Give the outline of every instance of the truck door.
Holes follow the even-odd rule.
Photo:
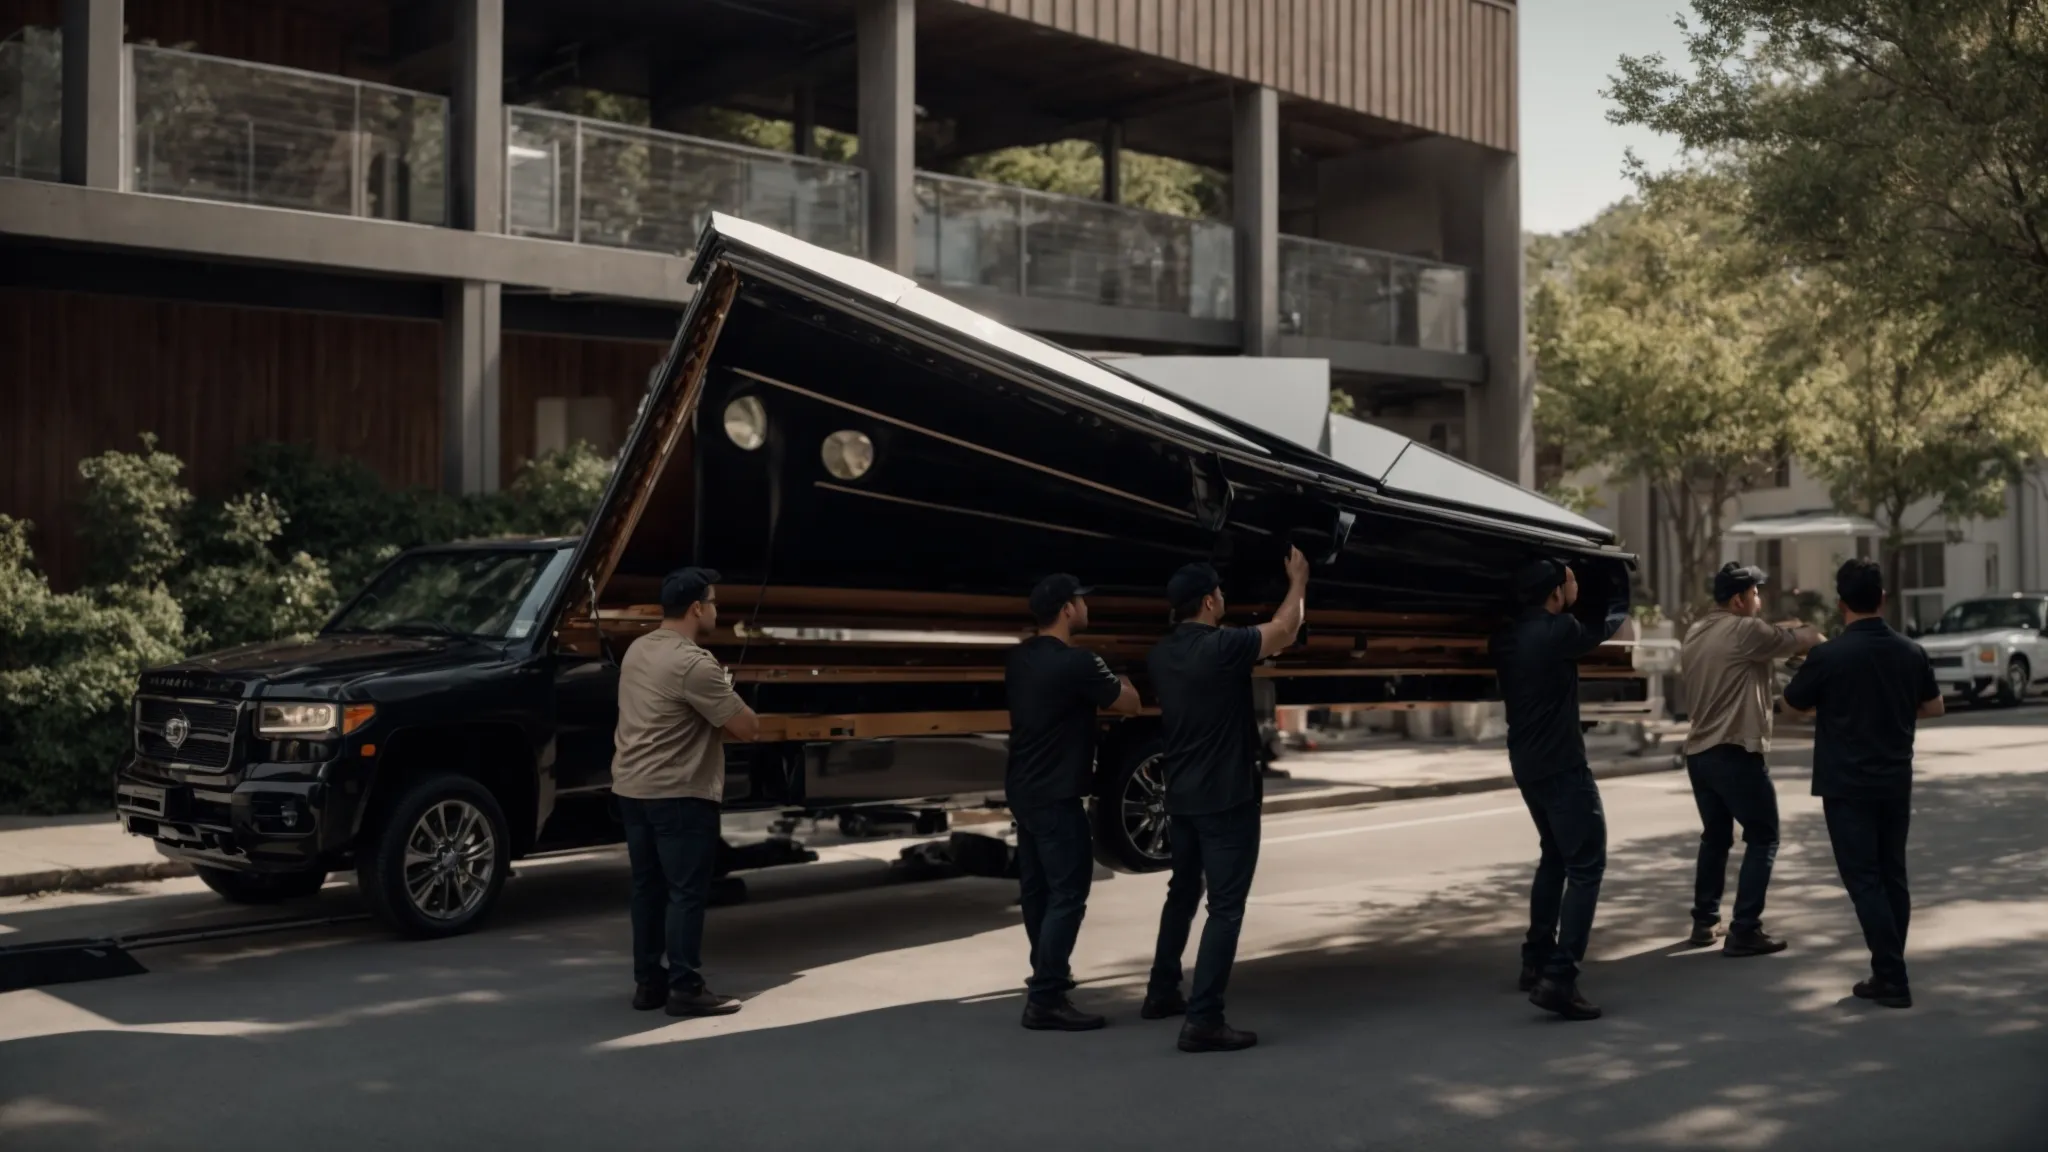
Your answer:
[[[553,677],[556,708],[556,775],[558,791],[566,793],[604,788],[609,785],[617,714],[618,666],[609,659],[557,651],[553,658]]]

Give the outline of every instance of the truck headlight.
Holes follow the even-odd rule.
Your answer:
[[[265,703],[260,706],[256,730],[260,736],[311,736],[331,733],[339,727],[339,708],[333,703]]]

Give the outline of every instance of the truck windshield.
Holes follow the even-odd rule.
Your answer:
[[[444,635],[493,639],[521,639],[531,633],[549,595],[569,563],[571,550],[565,549],[468,549],[421,553],[402,557],[385,569],[359,597],[327,626],[328,633],[359,632]]]
[[[2038,627],[2038,605],[2030,601],[2010,599],[1969,601],[1952,606],[1942,616],[1936,629],[1937,633],[1964,633],[1997,629]]]

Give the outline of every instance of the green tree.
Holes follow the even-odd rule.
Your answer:
[[[1887,587],[1901,588],[1902,544],[1936,515],[1953,520],[1994,517],[2004,512],[2007,486],[2020,480],[2026,461],[2048,451],[2048,388],[2039,372],[2017,356],[1986,357],[1937,313],[1903,317],[1874,308],[1859,291],[1821,284],[1799,298],[1806,315],[1790,316],[1783,341],[1794,381],[1793,398],[1802,413],[1794,445],[1803,464],[1828,485],[1836,505],[1871,517],[1882,528]],[[1902,605],[1894,597],[1888,614],[1895,623],[1902,621]]]
[[[1903,315],[1932,314],[1996,352],[2017,353],[2048,367],[2048,127],[2048,0],[1692,0],[1688,76],[1658,56],[1622,58],[1610,95],[1617,104],[1609,119],[1670,134],[1689,150],[1737,165],[1750,187],[1745,216],[1758,241],[1777,247],[1797,267],[1825,269]]]
[[[1726,511],[1735,497],[1772,471],[1783,452],[1787,400],[1765,365],[1769,314],[1784,279],[1740,239],[1730,200],[1736,190],[1721,176],[1696,174],[1663,185],[1647,202],[1627,202],[1609,210],[1548,257],[1552,264],[1535,272],[1529,322],[1538,375],[1536,420],[1543,435],[1562,447],[1564,470],[1598,466],[1614,478],[1646,481],[1676,539],[1676,570],[1684,598],[1672,614],[1682,627],[1705,605],[1707,579],[1718,560]]]
[[[955,174],[979,180],[1062,195],[1089,198],[1100,196],[1103,173],[1102,153],[1095,143],[1078,140],[1065,140],[1046,144],[1008,148],[962,160],[951,167]],[[1228,177],[1209,168],[1170,158],[1126,151],[1122,155],[1120,203],[1165,215],[1200,218],[1221,218],[1229,215]]]

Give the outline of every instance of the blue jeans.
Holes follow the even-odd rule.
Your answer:
[[[1696,924],[1713,925],[1719,921],[1719,904],[1724,891],[1726,863],[1733,843],[1733,823],[1740,822],[1746,847],[1739,874],[1732,926],[1736,932],[1760,931],[1767,891],[1779,846],[1779,813],[1776,793],[1763,757],[1738,745],[1723,744],[1687,757],[1687,769],[1703,828],[1697,864],[1695,902],[1691,913]]]
[[[1182,958],[1206,882],[1208,917],[1199,945],[1187,1017],[1193,1023],[1214,1024],[1224,1020],[1224,997],[1237,949],[1246,903],[1258,859],[1260,839],[1260,804],[1254,801],[1220,813],[1171,817],[1171,872],[1147,994],[1159,998],[1177,991],[1183,975]]]
[[[631,871],[631,913],[635,981],[642,985],[667,984],[671,989],[693,994],[703,987],[701,952],[706,911],[721,841],[720,806],[713,801],[695,798],[645,800],[617,796],[624,824]]]
[[[1582,766],[1522,785],[1521,792],[1539,833],[1541,856],[1531,893],[1531,925],[1523,949],[1523,965],[1540,970],[1543,976],[1562,983],[1574,983],[1588,946],[1605,865],[1606,830],[1600,794],[1589,768]]]
[[[1046,1006],[1058,1004],[1072,985],[1070,959],[1085,913],[1093,872],[1092,837],[1084,802],[1076,798],[1051,804],[1012,807],[1018,826],[1018,858],[1023,919],[1031,949],[1032,974],[1027,983],[1029,1001]]]

